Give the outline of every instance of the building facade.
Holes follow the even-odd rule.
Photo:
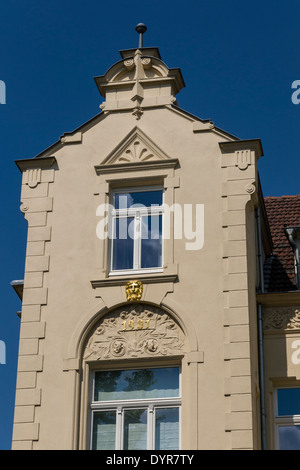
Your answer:
[[[22,174],[21,209],[28,223],[28,234],[24,281],[12,284],[22,297],[19,354],[12,449],[81,449],[247,449],[278,448],[282,430],[298,431],[294,418],[275,414],[278,388],[297,395],[300,377],[297,352],[300,342],[298,317],[299,293],[295,280],[297,251],[285,237],[292,265],[285,292],[272,287],[280,263],[274,248],[274,238],[269,221],[273,203],[263,200],[258,171],[258,160],[263,154],[260,139],[242,140],[215,126],[213,122],[195,117],[179,107],[176,96],[184,86],[182,72],[163,63],[158,48],[144,48],[141,43],[139,48],[121,51],[121,59],[95,81],[103,100],[99,114],[76,130],[65,134],[52,146],[34,158],[16,161]]]

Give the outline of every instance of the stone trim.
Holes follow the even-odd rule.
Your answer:
[[[34,441],[38,441],[40,426],[36,417],[36,407],[41,406],[42,396],[42,391],[37,385],[37,374],[43,372],[44,358],[40,351],[40,342],[45,338],[46,324],[42,319],[42,310],[47,303],[48,290],[45,281],[45,274],[50,268],[50,262],[47,254],[47,245],[51,239],[51,227],[48,221],[48,215],[53,209],[53,198],[49,196],[49,185],[54,182],[55,172],[51,167],[56,159],[50,157],[46,159],[22,160],[17,163],[23,174],[20,209],[28,223],[28,231],[21,318],[20,335],[14,422],[13,433],[12,450],[28,450],[34,448]]]
[[[257,201],[256,190],[256,160],[261,154],[261,147],[259,141],[237,141],[233,142],[220,143],[221,154],[223,212],[221,218],[223,233],[223,274],[224,312],[223,322],[225,339],[224,346],[224,360],[226,364],[224,382],[224,393],[227,412],[225,416],[226,448],[231,449],[254,449],[253,408],[253,388],[250,358],[250,310],[247,265],[246,218],[246,206],[251,200],[254,205]]]
[[[163,158],[156,161],[141,161],[129,163],[116,163],[99,165],[94,167],[98,178],[94,188],[95,213],[99,206],[110,203],[110,191],[117,187],[121,187],[148,185],[159,185],[165,189],[165,203],[166,207],[172,208],[175,200],[175,190],[180,187],[180,177],[177,173],[178,159]],[[102,240],[96,237],[95,242],[95,251],[98,255],[90,280],[95,285],[105,281],[111,282],[109,275],[109,241],[107,237]],[[177,267],[174,262],[174,240],[172,236],[170,239],[165,240],[164,251],[164,265],[162,269],[164,275],[177,275]],[[126,147],[123,140],[113,151],[113,159],[119,155],[118,150],[121,146],[122,152]],[[174,214],[170,213],[170,233],[173,233],[174,219]],[[126,185],[124,186],[124,171],[126,171]],[[136,127],[130,134],[135,135]]]

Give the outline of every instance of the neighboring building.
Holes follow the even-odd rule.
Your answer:
[[[285,441],[300,449],[299,427],[300,359],[299,286],[297,282],[300,216],[300,196],[263,199],[256,163],[263,153],[260,139],[241,140],[178,107],[176,96],[185,85],[180,70],[168,68],[161,59],[158,48],[143,48],[141,28],[139,49],[121,51],[121,59],[95,81],[104,102],[98,115],[73,132],[65,134],[53,145],[34,158],[16,161],[22,175],[21,210],[29,224],[24,281],[12,283],[22,300],[19,354],[12,449],[229,449],[275,449]],[[297,397],[286,406],[287,394]]]
[[[300,284],[299,279],[300,215],[300,195],[294,196],[270,197],[265,198],[265,206],[272,239],[272,252],[266,259],[264,265],[264,291],[257,296],[257,300],[263,312],[264,342],[264,381],[266,440],[268,449],[300,449],[300,326]]]

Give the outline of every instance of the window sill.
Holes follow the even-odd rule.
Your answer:
[[[164,272],[162,268],[154,268],[150,269],[137,269],[127,270],[111,271],[108,276],[109,278],[111,277],[120,276],[124,276],[129,277],[127,276],[134,277],[140,275],[163,273]]]
[[[127,282],[134,279],[139,280],[146,284],[156,283],[160,283],[175,282],[178,280],[178,273],[177,266],[172,266],[172,269],[159,270],[151,271],[142,271],[128,272],[123,274],[115,273],[111,273],[107,276],[102,278],[99,276],[95,276],[91,283],[93,288],[97,288],[102,287],[123,285]]]

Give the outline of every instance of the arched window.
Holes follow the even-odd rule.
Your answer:
[[[181,358],[184,354],[185,337],[180,327],[174,319],[160,308],[140,303],[124,305],[104,316],[94,327],[90,333],[84,349],[83,360],[88,370],[89,380],[87,434],[87,447],[91,449],[111,450],[112,449],[147,450],[155,449],[164,450],[180,448],[181,390]]]

